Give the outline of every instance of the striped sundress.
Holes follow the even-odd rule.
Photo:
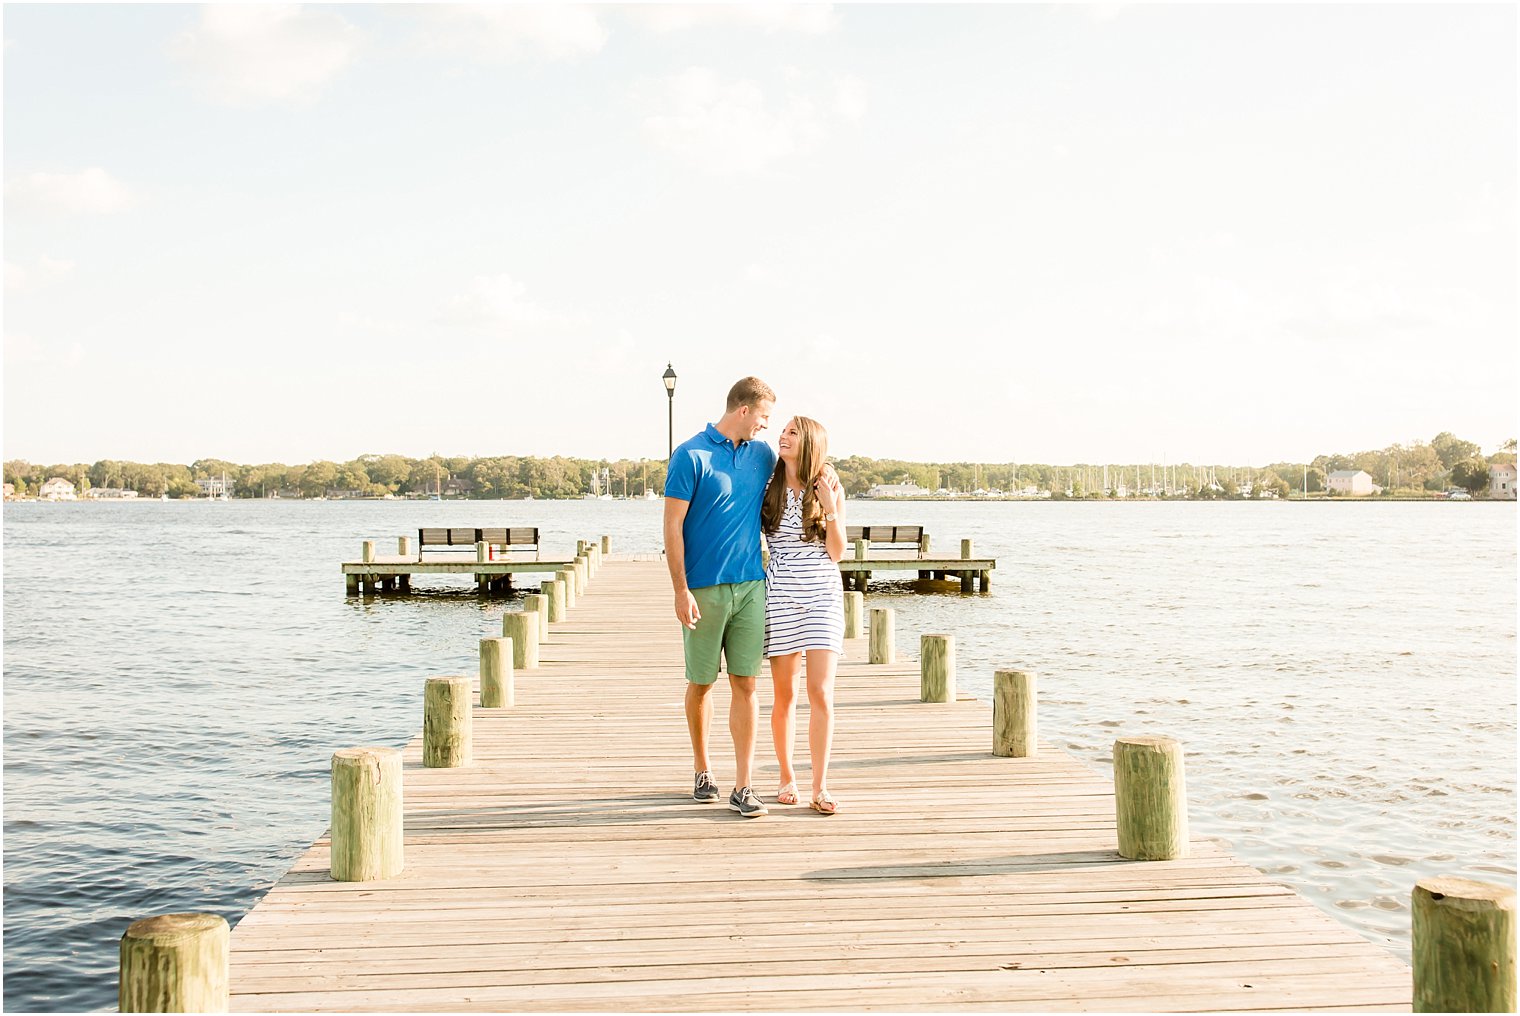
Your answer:
[[[824,544],[802,540],[802,496],[788,487],[786,505],[776,533],[766,533],[769,550],[769,563],[766,575],[766,610],[765,653],[767,657],[786,655],[811,649],[828,649],[842,654],[844,629],[843,591],[838,565],[829,557]]]

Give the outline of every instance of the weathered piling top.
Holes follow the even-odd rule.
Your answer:
[[[319,840],[236,928],[232,937],[232,1006],[244,1010],[671,1010],[932,1008],[1157,1010],[1410,1008],[1410,971],[1401,962],[1210,842],[1196,840],[1184,860],[1135,862],[1117,854],[1114,798],[1108,777],[1046,745],[1031,759],[993,756],[990,709],[974,700],[921,704],[917,662],[869,665],[864,640],[850,640],[838,679],[832,790],[842,807],[834,818],[776,805],[759,821],[690,802],[690,750],[682,714],[681,643],[662,562],[608,559],[590,591],[542,643],[540,666],[516,673],[515,708],[474,711],[473,765],[456,769],[422,768],[420,738],[404,750],[405,871],[386,882],[338,883],[329,878],[328,840]],[[726,793],[734,775],[722,688],[713,722],[714,773]],[[771,802],[777,773],[763,717],[757,753],[758,791]],[[798,783],[807,787],[806,717],[799,716]]]

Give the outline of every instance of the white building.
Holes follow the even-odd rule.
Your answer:
[[[1491,499],[1502,500],[1516,500],[1516,491],[1517,469],[1516,465],[1511,463],[1490,464],[1490,485],[1488,495]]]
[[[138,491],[116,488],[92,488],[85,492],[85,499],[133,499],[138,497]]]
[[[50,500],[77,500],[75,485],[69,480],[59,477],[54,477],[47,480],[41,487],[39,491],[39,498]]]
[[[867,498],[929,496],[932,492],[913,483],[905,484],[877,484],[872,486],[863,496]]]
[[[1331,472],[1326,479],[1329,493],[1356,496],[1370,495],[1377,492],[1371,476],[1363,470],[1337,470]]]

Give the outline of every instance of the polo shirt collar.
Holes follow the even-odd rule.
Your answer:
[[[708,423],[704,432],[705,436],[712,442],[716,444],[729,444],[732,448],[733,442],[719,431],[714,424]],[[737,447],[741,448],[750,442],[741,439]]]

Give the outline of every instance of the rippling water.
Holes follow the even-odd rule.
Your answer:
[[[1193,830],[1214,836],[1375,941],[1408,958],[1408,892],[1417,877],[1441,873],[1515,884],[1516,508],[1489,504],[853,503],[852,522],[923,522],[943,549],[968,536],[999,564],[990,596],[916,595],[875,587],[868,600],[897,608],[899,648],[915,654],[918,632],[955,632],[962,687],[988,698],[993,668],[1014,665],[1040,672],[1041,736],[1104,768],[1116,734],[1168,733],[1185,743]],[[551,554],[572,548],[575,537],[608,532],[622,553],[659,549],[659,502],[279,502],[10,505],[4,507],[4,1004],[9,1011],[113,1008],[117,939],[131,919],[179,909],[242,915],[326,826],[329,753],[351,743],[403,744],[420,728],[422,676],[472,669],[477,639],[507,607],[474,599],[468,578],[418,580],[451,592],[364,603],[344,598],[337,562],[356,557],[360,539],[387,539],[423,525],[539,525]]]

